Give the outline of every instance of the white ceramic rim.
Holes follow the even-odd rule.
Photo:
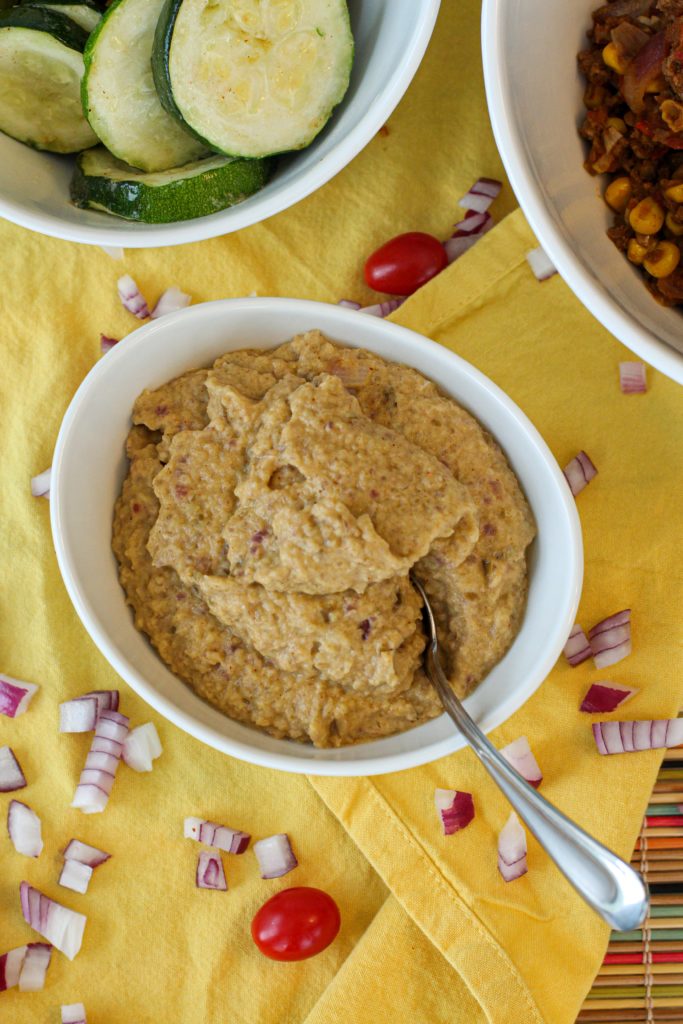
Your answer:
[[[416,73],[429,43],[442,0],[426,0],[427,6],[419,29],[404,52],[403,58],[377,98],[357,124],[334,149],[298,181],[294,181],[261,204],[241,209],[239,204],[223,212],[230,217],[223,225],[217,216],[178,222],[172,233],[151,226],[144,232],[128,233],[124,227],[115,226],[117,218],[112,217],[113,225],[100,227],[70,225],[51,214],[32,212],[0,195],[0,216],[21,226],[40,233],[70,241],[109,247],[140,248],[163,247],[201,241],[233,232],[263,221],[297,203],[321,187],[342,170],[369,142],[390,116],[402,98]]]
[[[140,696],[163,716],[184,731],[217,750],[253,764],[300,774],[341,777],[379,775],[429,763],[465,747],[466,740],[454,727],[452,736],[417,749],[384,756],[350,761],[305,761],[294,756],[261,750],[224,735],[176,708],[172,701],[160,695],[118,651],[98,622],[85,595],[75,577],[73,564],[62,539],[60,487],[60,468],[71,430],[85,395],[107,371],[107,362],[101,359],[89,372],[72,398],[60,426],[52,463],[50,512],[53,540],[60,572],[71,601],[87,633],[114,670]],[[477,723],[484,732],[489,732],[505,721],[527,701],[546,678],[559,656],[574,623],[580,597],[583,577],[583,548],[580,522],[574,498],[552,453],[536,428],[518,406],[488,377],[450,350],[407,328],[369,316],[363,326],[364,335],[393,333],[407,343],[430,347],[435,360],[445,367],[456,365],[460,375],[485,390],[517,423],[526,435],[529,445],[536,449],[556,483],[567,522],[571,547],[570,570],[560,610],[550,637],[546,637],[546,654],[528,674],[523,686],[518,687]],[[319,310],[330,308],[327,304],[304,300],[272,298],[244,298],[212,301],[182,310],[140,327],[125,339],[125,347],[115,347],[106,360],[125,358],[131,348],[143,344],[149,334],[163,329],[163,325],[186,316],[192,309],[194,318],[211,317],[216,307],[222,307],[228,316],[232,308],[263,310],[265,305],[283,314],[293,307],[316,323],[320,318]],[[335,314],[352,322],[360,313],[335,307]]]
[[[481,29],[484,77],[489,113],[494,135],[507,175],[522,209],[535,235],[562,277],[579,299],[600,323],[625,345],[644,358],[651,365],[679,383],[683,383],[683,355],[632,319],[597,281],[578,259],[552,220],[535,176],[531,162],[515,131],[515,120],[507,72],[505,42],[503,36],[503,12],[508,0],[483,0]]]

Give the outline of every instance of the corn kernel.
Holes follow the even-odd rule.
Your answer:
[[[660,113],[662,118],[670,129],[676,133],[683,130],[683,104],[671,99],[667,99],[660,104]]]
[[[683,184],[672,186],[665,190],[664,194],[666,198],[678,203],[683,202]]]
[[[609,117],[606,122],[607,127],[611,127],[622,134],[626,133],[626,125],[625,121],[621,118],[617,117]]]
[[[633,263],[637,265],[641,265],[647,253],[647,248],[639,243],[636,239],[632,238],[629,242],[627,249],[627,258]]]
[[[604,63],[621,75],[625,73],[627,65],[619,53],[614,43],[611,42],[606,45],[602,51],[602,58]]]
[[[661,278],[669,276],[676,268],[680,260],[681,254],[679,247],[674,243],[670,241],[662,241],[650,252],[646,256],[643,261],[643,264],[648,273],[657,278]]]
[[[619,177],[611,182],[607,187],[605,193],[605,200],[610,207],[619,213],[624,211],[631,197],[632,189],[629,177]]]
[[[661,228],[664,222],[664,212],[659,204],[653,199],[646,197],[637,204],[630,212],[629,219],[631,225],[635,231],[641,234],[656,234]]]
[[[667,212],[665,223],[668,230],[677,237],[683,235],[683,223],[679,222],[675,220],[672,213]]]

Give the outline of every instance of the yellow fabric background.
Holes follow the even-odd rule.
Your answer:
[[[361,279],[362,262],[375,245],[401,230],[422,229],[446,237],[459,197],[478,175],[503,176],[486,118],[479,58],[478,1],[445,0],[428,56],[388,128],[331,183],[290,211],[234,236],[171,250],[128,252],[122,266],[95,249],[52,240],[0,223],[0,265],[3,271],[0,394],[2,418],[0,669],[43,685],[28,714],[15,721],[0,718],[0,743],[13,746],[31,784],[20,795],[42,816],[45,851],[36,862],[22,857],[0,839],[0,952],[33,938],[19,911],[18,884],[23,877],[89,917],[82,951],[72,964],[56,952],[43,993],[0,993],[0,1020],[20,1024],[58,1020],[58,1004],[84,1000],[90,1024],[118,1021],[236,1024],[436,1024],[571,1023],[600,961],[608,935],[531,840],[528,876],[507,886],[496,872],[495,836],[508,814],[505,803],[468,751],[424,768],[371,780],[307,780],[254,768],[212,752],[155,715],[116,677],[86,636],[63,590],[52,550],[46,502],[29,498],[28,478],[48,465],[59,423],[74,389],[99,355],[99,332],[122,336],[136,326],[115,299],[115,280],[124,269],[134,275],[150,299],[175,282],[200,301],[250,293],[371,301]],[[601,474],[578,499],[586,548],[586,575],[580,618],[586,625],[628,603],[634,610],[634,655],[605,675],[643,688],[628,710],[635,718],[675,714],[681,697],[680,613],[681,390],[651,370],[647,396],[623,397],[617,387],[617,363],[628,353],[590,318],[558,278],[539,286],[523,258],[535,243],[520,214],[515,212],[466,256],[405,304],[393,318],[458,351],[504,387],[536,423],[562,465],[582,446],[591,454]],[[545,772],[544,793],[625,856],[631,850],[660,755],[599,758],[577,703],[596,673],[559,664],[532,700],[492,737],[500,745],[526,732]],[[149,777],[122,768],[106,813],[88,818],[68,807],[90,739],[57,734],[57,702],[86,690],[117,686],[133,723],[155,720],[166,750]],[[251,916],[268,895],[291,884],[315,884],[332,893],[343,911],[341,936],[321,957],[299,964],[277,965],[260,957],[248,935]],[[287,830],[301,861],[296,873],[273,883],[260,880],[253,855],[224,857],[230,890],[226,895],[194,890],[197,845],[182,839],[182,818],[195,813],[262,835]],[[60,851],[72,835],[113,852],[83,897],[59,888]],[[442,837],[432,804],[435,785],[472,790],[478,817],[461,836]],[[498,220],[515,208],[508,186],[493,208]]]

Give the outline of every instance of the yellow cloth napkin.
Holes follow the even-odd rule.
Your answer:
[[[47,502],[29,497],[28,478],[48,466],[59,423],[72,393],[99,354],[99,332],[122,336],[136,325],[115,299],[115,280],[124,270],[134,275],[150,299],[175,282],[201,300],[250,293],[372,300],[360,276],[364,255],[398,230],[425,229],[446,237],[458,198],[479,175],[503,176],[486,118],[479,59],[477,0],[445,1],[426,60],[388,126],[344,172],[296,208],[234,236],[172,250],[129,252],[121,265],[97,250],[40,237],[0,223],[2,471],[0,670],[42,684],[30,710],[17,721],[0,718],[0,745],[12,745],[30,782],[18,795],[42,817],[45,849],[39,860],[25,859],[0,839],[0,952],[35,938],[20,916],[18,886],[23,878],[88,916],[83,949],[72,964],[55,952],[43,993],[0,993],[0,1020],[19,1024],[58,1021],[58,1004],[84,1001],[90,1024],[118,1021],[236,1024],[480,1024],[571,1024],[599,964],[608,936],[531,839],[528,876],[506,886],[496,871],[496,835],[508,815],[507,806],[468,751],[417,770],[369,780],[308,780],[251,767],[207,749],[151,712],[114,674],[85,635],[62,586],[52,550]],[[399,310],[394,318],[453,348],[495,379],[530,415],[563,465],[582,446],[593,456],[601,474],[578,499],[586,546],[586,579],[579,619],[586,625],[629,603],[634,611],[634,654],[607,675],[643,688],[627,712],[635,718],[674,714],[681,698],[679,613],[683,588],[680,567],[681,391],[651,370],[647,396],[625,397],[618,392],[617,363],[628,354],[584,311],[558,277],[540,286],[529,272],[523,254],[536,243],[517,212]],[[532,700],[491,737],[499,745],[526,733],[545,773],[544,793],[625,856],[630,852],[660,758],[657,753],[600,759],[577,704],[596,672],[560,663]],[[122,767],[107,812],[86,818],[69,806],[90,738],[57,735],[57,703],[92,688],[117,687],[133,724],[154,720],[166,749],[151,775],[136,775]],[[343,912],[341,935],[323,955],[299,964],[275,964],[261,957],[249,939],[249,920],[266,897],[291,884],[316,884],[332,894]],[[228,894],[195,891],[196,844],[182,838],[182,818],[190,813],[225,822],[260,837],[282,830],[291,835],[301,866],[281,881],[262,881],[252,853],[225,858]],[[86,896],[59,888],[60,850],[74,836],[113,854],[95,873]],[[478,817],[463,834],[443,838],[433,806],[435,785],[474,792]],[[499,219],[515,207],[507,186],[493,209]]]

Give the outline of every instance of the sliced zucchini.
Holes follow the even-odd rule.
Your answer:
[[[13,137],[36,148],[61,153],[76,152],[97,143],[97,139],[85,118],[80,104],[80,86],[84,68],[82,52],[87,38],[86,32],[67,17],[41,8],[15,7],[0,15],[0,130]]]
[[[92,128],[111,153],[132,166],[150,172],[175,168],[206,154],[206,147],[177,122],[160,104],[152,78],[151,58],[155,29],[164,0],[116,0],[105,13],[100,24],[88,41],[85,52],[85,73],[82,90],[83,108]]]
[[[22,6],[31,7],[40,7],[53,12],[67,16],[89,34],[93,31],[101,18],[101,11],[93,4],[84,0],[56,0],[52,2],[48,0],[22,0]]]
[[[164,172],[145,173],[128,166],[114,157],[102,146],[83,153],[78,157],[71,184],[71,197],[76,206],[104,211],[126,219],[149,223],[167,223],[190,219],[214,213],[241,201],[261,188],[266,183],[272,162],[267,160],[247,160],[214,155]]]
[[[217,152],[246,157],[258,157],[306,147],[319,133],[348,88],[354,48],[346,0],[166,0],[157,28],[153,57],[154,80],[163,105]]]

